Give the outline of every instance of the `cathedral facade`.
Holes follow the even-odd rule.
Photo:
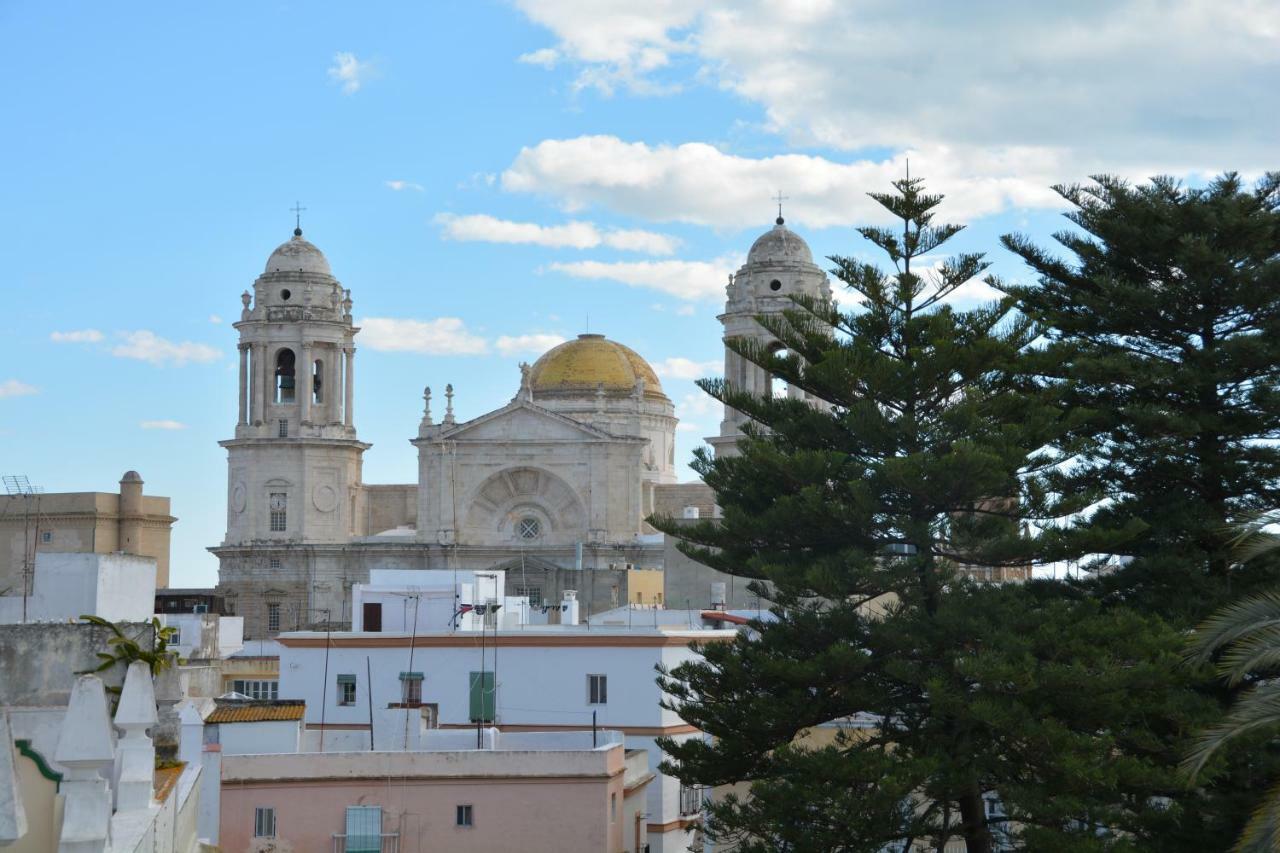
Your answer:
[[[637,601],[638,589],[652,589],[640,573],[663,569],[664,539],[644,521],[651,513],[712,516],[712,493],[702,483],[678,483],[675,454],[676,411],[652,368],[634,351],[601,335],[581,335],[520,366],[520,382],[508,405],[463,423],[454,418],[451,386],[438,396],[425,389],[422,418],[411,440],[418,450],[417,482],[393,485],[365,484],[361,473],[363,454],[371,446],[358,438],[355,414],[356,351],[351,292],[334,277],[325,255],[298,231],[272,253],[263,272],[241,298],[238,417],[233,438],[222,442],[228,457],[227,536],[210,550],[219,559],[219,589],[233,613],[245,617],[246,637],[259,638],[304,627],[350,625],[351,585],[367,581],[369,569],[503,569],[510,593],[555,602],[563,589],[576,589],[590,611]],[[805,243],[779,220],[757,240],[727,288],[724,335],[771,339],[753,318],[787,309],[795,293],[829,299],[830,287]],[[725,377],[757,393],[778,393],[764,371],[725,348]],[[727,409],[718,434],[708,439],[718,453],[733,453],[744,418]],[[662,605],[661,594],[647,593],[640,603]]]

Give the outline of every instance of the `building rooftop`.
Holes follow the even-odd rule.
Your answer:
[[[260,700],[244,702],[219,702],[217,706],[205,720],[205,724],[243,723],[277,721],[299,721],[303,719],[306,702],[289,700],[270,701]]]
[[[529,627],[485,632],[485,643],[498,646],[578,647],[605,646],[628,647],[663,646],[682,646],[694,642],[730,640],[738,633],[733,629],[659,625],[655,627],[538,625]],[[415,646],[420,648],[461,646],[468,647],[479,645],[479,631],[433,632],[345,632],[297,631],[279,634],[276,641],[287,647],[356,647]]]

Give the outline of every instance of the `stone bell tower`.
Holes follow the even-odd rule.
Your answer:
[[[758,315],[780,314],[796,307],[790,296],[805,295],[817,299],[831,299],[831,289],[826,275],[813,261],[811,252],[805,241],[787,227],[780,211],[774,227],[759,237],[750,248],[746,263],[729,280],[725,311],[717,318],[722,322],[724,339],[748,337],[781,350],[781,344],[755,320]],[[796,387],[778,387],[779,382],[762,368],[725,346],[724,378],[732,387],[762,396],[782,394],[804,400],[805,393]],[[734,455],[747,416],[726,406],[718,435],[706,438],[718,455]]]
[[[333,592],[304,555],[308,546],[344,543],[359,533],[362,453],[371,445],[359,441],[354,423],[355,352],[351,294],[333,276],[325,256],[296,229],[292,238],[274,250],[252,290],[243,293],[241,318],[234,326],[240,335],[238,416],[233,439],[219,442],[228,452],[227,532],[222,545],[211,549],[220,559],[220,584],[245,620],[247,635],[256,637],[316,622],[315,611],[330,609],[323,592]],[[260,597],[275,605],[271,619],[265,618]]]

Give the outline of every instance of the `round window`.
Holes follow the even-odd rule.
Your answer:
[[[525,517],[520,520],[517,525],[517,533],[519,537],[525,540],[532,540],[537,538],[540,534],[540,523],[538,519],[533,517]]]
[[[283,289],[281,292],[281,299],[285,301],[289,300],[291,296],[291,291],[288,289]]]
[[[770,282],[769,286],[771,290],[775,291],[779,291],[782,287],[782,283],[778,280],[775,279]]]

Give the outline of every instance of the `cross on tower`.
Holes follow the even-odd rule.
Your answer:
[[[300,221],[300,214],[308,209],[300,206],[299,202],[295,201],[295,207],[290,209],[295,213],[295,227],[298,233],[301,234]]]
[[[789,197],[783,195],[779,190],[777,194],[774,198],[778,206],[778,216],[777,220],[778,224],[782,224],[783,220],[782,211],[782,202],[789,199]]]

